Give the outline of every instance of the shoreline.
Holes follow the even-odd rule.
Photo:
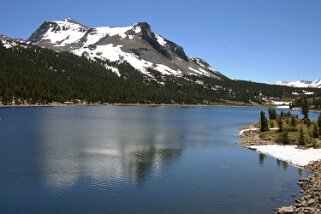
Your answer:
[[[64,103],[60,103],[54,102],[56,103],[44,104],[31,104],[9,105],[4,105],[0,102],[0,109],[7,108],[29,108],[50,107],[88,107],[92,106],[99,107],[106,106],[104,107],[117,106],[122,106],[143,107],[183,107],[181,108],[188,107],[228,107],[249,108],[251,107],[256,108],[267,108],[272,106],[268,104],[264,105],[254,104],[228,103],[222,103],[200,104],[167,104],[163,103],[159,104],[152,104],[130,103],[102,103],[104,104],[96,103],[90,104],[76,103],[68,104]],[[309,110],[312,112],[321,112],[321,108],[320,110]],[[278,108],[278,105],[273,107]]]
[[[269,106],[259,105],[248,105],[244,104],[244,105],[223,104],[149,104],[129,103],[119,103],[93,104],[72,104],[56,103],[52,103],[50,104],[31,104],[11,105],[6,105],[0,104],[0,109],[3,108],[23,108],[44,107],[77,107],[98,106],[123,106],[144,107],[209,107],[213,106],[230,107],[267,107]]]
[[[298,148],[294,145],[280,145],[275,143],[273,139],[267,140],[260,139],[259,133],[259,129],[253,125],[249,125],[240,129],[239,140],[236,144],[244,148],[250,149],[255,151],[289,163],[295,167],[302,168],[311,173],[307,178],[301,179],[297,182],[302,192],[302,198],[295,200],[294,204],[284,207],[278,209],[277,213],[321,213],[321,149],[302,149]],[[310,154],[317,154],[314,156]]]

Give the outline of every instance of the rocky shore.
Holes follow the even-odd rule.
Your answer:
[[[293,205],[294,214],[295,213],[312,213],[321,214],[321,161],[316,161],[312,163],[303,168],[311,172],[310,176],[308,178],[300,180],[298,183],[303,192],[303,197],[295,201],[297,202]]]
[[[299,199],[297,199],[293,205],[286,207],[279,208],[277,212],[281,214],[287,214],[291,213],[306,214],[310,213],[317,214],[321,214],[321,160],[319,160],[302,167],[311,173],[307,178],[299,180],[298,183],[301,189],[303,196]],[[274,145],[276,144],[273,139],[265,140],[260,139],[259,130],[253,126],[251,126],[241,131],[239,136],[240,140],[237,144],[243,147],[248,148],[252,146],[267,145]]]

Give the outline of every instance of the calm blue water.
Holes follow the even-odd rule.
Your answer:
[[[289,204],[295,199],[290,195],[298,193],[297,180],[306,173],[285,163],[237,146],[237,128],[245,124],[256,122],[262,109],[256,108],[221,107],[162,107],[158,108],[144,107],[55,107],[51,108],[12,108],[0,109],[0,213],[159,213],[272,213],[276,207]]]

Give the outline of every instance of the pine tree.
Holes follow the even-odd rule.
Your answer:
[[[296,120],[294,116],[291,116],[291,119],[290,123],[291,127],[294,127],[292,128],[296,127]]]
[[[286,124],[289,124],[290,122],[288,116],[286,119]]]
[[[280,115],[279,117],[284,118],[285,114],[284,116],[284,111],[282,111],[281,110]]]
[[[312,137],[314,138],[318,138],[319,137],[318,132],[318,128],[316,124],[313,125]]]
[[[276,119],[277,117],[277,113],[275,109],[276,108],[273,108],[269,107],[268,109],[269,119],[272,120]]]
[[[320,112],[318,119],[319,135],[321,135],[321,114]]]
[[[265,112],[261,111],[260,114],[260,124],[261,126],[260,131],[263,132],[268,131],[268,126],[267,119],[265,115]]]
[[[311,120],[307,117],[304,122],[306,122],[304,123],[308,126],[307,127],[309,131],[311,124]]]
[[[285,130],[282,134],[282,143],[286,145],[289,144],[289,138],[287,130],[286,132]]]
[[[270,128],[274,128],[274,122],[272,120],[270,123]]]
[[[303,120],[305,121],[309,116],[309,105],[310,107],[308,99],[305,95],[301,100],[301,113],[302,113],[304,117]]]
[[[279,117],[278,120],[278,124],[279,130],[277,131],[282,132],[283,130],[283,122],[281,117]]]
[[[302,127],[300,127],[299,138],[299,145],[305,145],[304,135]]]

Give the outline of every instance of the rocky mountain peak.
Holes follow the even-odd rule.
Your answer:
[[[151,26],[146,22],[140,22],[136,23],[132,26],[135,28],[139,27],[142,31],[147,31],[151,32]]]
[[[88,27],[71,18],[68,18],[61,21],[46,21],[32,34],[28,40],[33,44],[46,48],[52,49],[56,51],[66,51],[95,60],[97,58],[103,61],[120,62],[126,61],[136,69],[147,75],[152,76],[149,72],[150,69],[156,70],[165,75],[174,75],[181,76],[185,74],[204,75],[220,79],[223,75],[213,70],[205,61],[198,58],[189,58],[182,47],[175,43],[153,32],[150,25],[146,22],[140,22],[128,27]],[[112,69],[117,73],[117,68]]]
[[[81,23],[74,19],[70,18],[67,18],[62,21],[64,22],[68,22],[69,23],[78,25],[84,27],[82,28],[90,29],[88,28],[92,28]]]
[[[43,41],[41,40],[45,40],[47,35],[49,34],[58,33],[62,31],[84,32],[85,32],[91,28],[89,27],[84,25],[70,18],[68,18],[61,21],[47,21],[43,22],[39,28],[29,37],[28,41],[30,41],[33,43],[37,43]]]

